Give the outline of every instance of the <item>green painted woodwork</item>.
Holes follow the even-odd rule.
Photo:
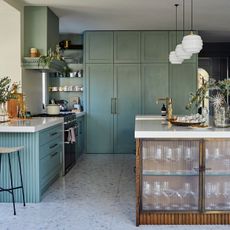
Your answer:
[[[114,63],[140,63],[140,32],[134,31],[116,31],[118,32],[114,32]]]
[[[182,31],[178,31],[177,34],[177,38],[176,37],[176,33],[175,31],[171,31],[170,33],[169,31],[169,50],[171,51],[175,50],[177,44],[181,44],[183,37],[183,33]],[[185,59],[183,63],[192,63],[196,64],[198,59],[198,55],[197,54],[193,54],[191,58],[186,60]],[[185,35],[186,35],[190,33],[189,31],[185,31]],[[177,39],[177,43],[176,40],[176,38]]]
[[[42,142],[46,133],[53,133],[54,130],[58,130],[63,133],[63,127],[61,124],[46,129],[39,132],[31,133],[0,133],[0,147],[24,146],[24,149],[20,153],[22,167],[22,171],[24,186],[26,203],[33,202],[40,202],[42,195],[53,181],[60,175],[62,162],[63,142],[63,135],[59,135],[54,138],[52,137],[48,138],[46,134],[48,141]],[[6,187],[10,185],[9,175],[8,160],[7,156],[3,154],[2,159],[0,178],[0,187]],[[11,154],[11,158],[12,168],[13,174],[14,186],[20,186],[20,180],[18,164],[16,154]],[[6,192],[0,192],[0,202],[11,202],[12,200],[11,195]],[[16,202],[22,202],[22,195],[20,190],[15,190],[15,198]]]
[[[113,115],[111,112],[111,101],[113,97],[113,64],[92,64],[86,65],[87,87],[87,153],[113,153]]]
[[[85,53],[86,63],[113,63],[113,32],[104,31],[102,32],[86,32],[85,35],[85,41],[86,43],[84,47],[85,47]]]
[[[185,107],[188,102],[190,93],[196,91],[197,84],[197,80],[196,76],[197,72],[197,65],[193,63],[185,63],[187,64],[175,65],[170,65],[170,96],[172,97],[173,101],[173,113],[179,115],[186,114],[190,113],[185,109]]]
[[[115,153],[134,153],[135,151],[134,126],[135,128],[135,116],[141,112],[140,107],[140,64],[117,64],[114,66],[115,90],[116,106],[114,118],[114,141],[115,145],[114,150]]]
[[[141,33],[141,61],[142,63],[159,62],[168,62],[169,48],[169,44],[168,46],[169,40],[168,31],[144,31],[142,32]]]
[[[84,116],[80,116],[82,117],[78,117],[76,122],[77,122],[78,129],[77,138],[77,158],[84,153],[84,144],[85,146],[84,141],[85,143],[84,138]]]
[[[160,114],[162,103],[156,104],[156,102],[157,98],[162,97],[166,97],[170,94],[168,92],[169,88],[168,65],[167,63],[155,63],[153,64],[142,64],[141,67],[141,72],[142,94],[142,113],[145,114]]]
[[[25,6],[24,9],[24,56],[30,57],[30,48],[34,47],[37,48],[42,55],[47,54],[47,50],[50,48],[55,49],[55,47],[59,42],[59,20],[57,16],[47,7],[45,6]]]

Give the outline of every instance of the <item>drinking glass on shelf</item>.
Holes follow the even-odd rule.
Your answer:
[[[184,208],[189,210],[197,208],[196,200],[196,196],[194,192],[191,189],[191,184],[189,183],[184,183],[184,187],[182,193],[183,200],[183,204]]]
[[[207,148],[205,148],[205,159],[208,160],[209,158],[209,149]]]
[[[153,185],[153,195],[152,193],[153,201],[153,205],[154,209],[158,210],[161,209],[161,188],[160,183],[159,181],[155,181]]]
[[[230,182],[224,182],[224,186],[223,195],[225,199],[226,208],[229,209],[230,207]]]
[[[191,161],[192,159],[192,149],[189,147],[188,146],[185,150],[185,160],[187,161]]]
[[[216,161],[217,160],[220,158],[220,153],[219,148],[215,148],[214,154],[213,157]]]
[[[142,149],[142,159],[144,160],[148,159],[148,150],[146,146],[143,146]]]
[[[155,152],[155,160],[156,160],[160,161],[162,158],[162,149],[159,147],[158,146]]]
[[[149,182],[145,181],[144,180],[143,187],[143,195],[144,197],[152,195],[151,194],[151,186]]]

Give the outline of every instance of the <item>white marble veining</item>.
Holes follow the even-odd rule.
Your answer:
[[[34,118],[24,120],[22,119],[13,119],[8,122],[0,123],[0,132],[36,132],[46,128],[48,128],[54,125],[59,124],[64,122],[63,117],[32,117]]]
[[[140,230],[150,229],[159,230],[217,230],[228,230],[230,226],[176,226],[156,226],[147,226],[143,225],[138,227],[135,226],[135,172],[134,174],[135,159],[134,155],[118,155],[105,154],[101,155],[91,154],[83,157],[65,177],[61,177],[53,184],[45,194],[41,203],[33,204],[26,204],[26,208],[21,204],[16,204],[17,215],[13,216],[12,204],[0,203],[0,229],[3,230]]]
[[[206,128],[197,128],[189,127],[177,126],[173,125],[169,122],[166,122],[163,118],[163,120],[155,119],[159,117],[157,116],[138,116],[135,118],[137,118],[135,122],[135,138],[230,138],[230,128],[216,128],[212,126],[210,126]]]

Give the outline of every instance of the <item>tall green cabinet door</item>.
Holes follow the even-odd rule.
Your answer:
[[[113,117],[111,105],[113,96],[113,64],[91,64],[86,66],[87,88],[87,153],[113,153]]]
[[[168,31],[145,31],[141,32],[141,61],[142,63],[159,62],[168,62],[169,48],[169,44],[168,46],[169,40],[169,36]]]
[[[140,63],[140,32],[134,31],[116,31],[118,32],[114,32],[114,63]]]
[[[175,31],[170,31],[169,34],[169,45],[170,51],[176,50],[175,49],[177,44],[181,44],[181,42],[182,42],[184,34],[186,35],[187,35],[191,32],[189,31],[185,31],[183,35],[183,32],[178,30],[177,35]],[[198,59],[198,55],[197,54],[193,54],[191,58],[189,59],[184,60],[183,64],[184,63],[194,63],[196,64]],[[177,39],[177,43],[176,41]]]
[[[116,99],[116,103],[114,119],[114,147],[115,145],[114,153],[134,153],[135,149],[134,129],[135,123],[135,115],[140,114],[140,64],[115,64],[114,67],[115,91]]]
[[[173,101],[173,114],[180,115],[189,113],[185,108],[185,107],[188,102],[190,93],[193,92],[193,94],[196,90],[197,86],[197,65],[196,65],[192,63],[185,63],[187,64],[173,65],[170,64],[170,96],[172,97]]]
[[[156,63],[152,64],[142,64],[141,69],[141,79],[142,91],[141,89],[142,94],[141,99],[142,97],[142,113],[145,114],[153,114],[160,115],[160,111],[162,106],[162,102],[161,104],[156,104],[157,99],[160,97],[168,97],[169,93],[169,88],[168,79],[169,81],[168,72],[168,64],[164,63]]]
[[[100,31],[96,32],[86,32],[85,35],[85,55],[86,63],[113,63],[113,32],[107,31]]]

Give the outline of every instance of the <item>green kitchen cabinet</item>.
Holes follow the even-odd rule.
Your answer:
[[[87,97],[87,153],[113,153],[113,123],[112,104],[114,96],[113,93],[113,64],[90,64],[86,65]]]
[[[131,153],[135,152],[135,141],[134,137],[135,117],[136,115],[141,113],[140,94],[141,96],[140,85],[140,64],[115,64],[114,67],[114,77],[115,81],[114,84],[116,103],[116,107],[114,117],[114,153]]]
[[[173,114],[180,115],[187,114],[190,112],[185,109],[185,107],[189,100],[189,96],[191,92],[195,93],[197,86],[197,65],[193,63],[185,63],[187,64],[175,65],[170,65],[170,97],[172,98],[173,102]]]
[[[141,32],[141,63],[161,62],[168,62],[169,48],[169,32],[167,31],[145,31]]]
[[[99,32],[85,32],[84,37],[85,35],[85,62],[88,63],[113,63],[113,32],[107,31],[101,31]]]
[[[114,32],[114,63],[140,63],[140,32],[136,31],[118,31]]]
[[[181,44],[183,37],[183,32],[178,30],[177,35],[175,31],[171,31],[170,33],[169,31],[169,50],[172,51],[176,49],[176,45],[179,44]],[[186,60],[185,59],[183,63],[192,63],[196,64],[198,59],[198,55],[197,54],[193,54],[191,58]],[[190,33],[190,31],[185,31],[184,35],[185,34],[186,35]],[[176,41],[177,39],[177,43]]]
[[[166,63],[154,63],[150,64],[142,64],[141,67],[141,73],[142,97],[141,95],[142,103],[142,113],[145,114],[160,114],[161,106],[162,108],[162,103],[156,104],[157,99],[161,97],[161,98],[168,97],[169,93],[169,86],[168,82],[169,82],[168,64]]]
[[[48,49],[52,48],[54,50],[59,43],[59,18],[46,6],[25,6],[24,9],[24,56],[30,57],[30,48],[34,47],[38,49],[41,55],[46,55],[48,50]]]

